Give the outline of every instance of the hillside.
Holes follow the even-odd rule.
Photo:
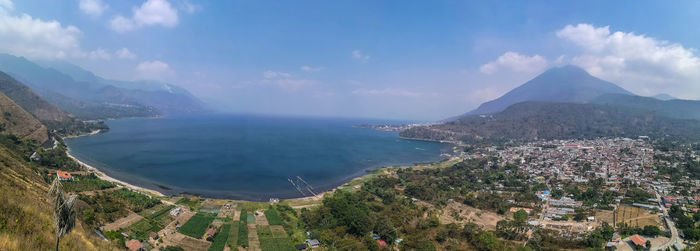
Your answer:
[[[106,80],[76,66],[65,63],[59,64],[55,63],[50,67],[43,67],[26,59],[6,54],[0,54],[0,69],[31,88],[39,95],[50,102],[82,119],[88,120],[127,117],[147,117],[165,114],[192,112],[202,110],[204,106],[202,102],[185,90],[173,85],[158,83],[158,84],[135,82]]]
[[[11,99],[0,92],[0,131],[4,134],[13,134],[23,139],[30,139],[35,140],[39,143],[47,142],[48,138],[47,128],[31,114],[23,109]]]
[[[661,100],[657,98],[617,94],[606,94],[592,100],[590,103],[610,105],[639,109],[662,116],[666,116],[671,118],[688,119],[700,119],[700,101],[675,99]]]
[[[401,132],[401,137],[436,140],[468,141],[493,140],[512,140],[559,139],[609,137],[636,137],[642,135],[662,137],[677,137],[700,139],[700,123],[696,120],[676,119],[627,107],[593,104],[551,103],[541,102],[524,102],[513,105],[501,112],[490,115],[478,115],[463,117],[458,120],[437,125],[413,127]]]
[[[593,77],[584,70],[575,66],[564,66],[550,69],[518,87],[508,92],[502,96],[494,100],[483,103],[476,109],[465,114],[466,115],[488,114],[502,111],[513,104],[528,101],[559,102],[576,103],[585,103],[601,95],[610,93],[625,94],[631,95],[631,93],[620,87],[612,83]]]
[[[52,250],[55,246],[55,239],[51,208],[47,198],[48,185],[42,177],[36,172],[36,166],[23,160],[27,157],[13,150],[16,142],[4,136],[0,136],[0,190],[0,250]],[[99,239],[96,235],[92,234],[89,228],[85,228],[79,220],[73,231],[61,239],[60,250],[119,250],[108,243]],[[0,98],[5,96],[0,94]]]

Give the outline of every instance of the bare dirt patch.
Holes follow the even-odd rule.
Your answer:
[[[438,216],[441,223],[447,224],[451,223],[464,224],[470,222],[472,222],[489,230],[495,230],[497,221],[505,219],[505,217],[492,212],[482,210],[456,202],[450,202],[442,211],[442,213]]]
[[[142,219],[143,217],[135,213],[130,211],[129,215],[125,217],[119,219],[114,222],[105,225],[101,228],[103,232],[125,228]]]
[[[613,217],[613,211],[601,211],[596,214],[597,219],[602,222],[606,222],[612,225],[615,217],[615,224],[625,223],[629,226],[643,227],[647,225],[653,225],[663,227],[657,214],[652,213],[648,210],[631,206],[621,205],[615,212]]]
[[[255,222],[258,225],[266,226],[269,225],[269,224],[263,210],[258,210],[254,212]]]
[[[262,251],[257,232],[256,225],[254,224],[248,224],[248,236],[249,246],[247,250],[252,251]]]

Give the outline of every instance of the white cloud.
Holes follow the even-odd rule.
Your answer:
[[[86,14],[95,17],[101,16],[103,13],[108,7],[108,5],[103,3],[101,0],[80,0],[79,5],[80,10],[84,12]]]
[[[270,79],[285,78],[290,78],[291,76],[291,74],[283,72],[279,72],[268,70],[263,73],[263,77],[266,79]]]
[[[200,11],[202,8],[200,5],[194,4],[187,0],[184,0],[181,4],[181,9],[190,14]]]
[[[136,24],[130,19],[126,18],[122,16],[115,16],[110,22],[110,26],[114,31],[121,32],[125,32],[133,30],[136,28]]]
[[[368,62],[370,60],[371,56],[367,54],[365,54],[359,50],[353,50],[352,53],[352,58],[353,58],[358,61],[364,63]]]
[[[373,96],[381,95],[384,96],[390,96],[413,97],[419,97],[424,95],[420,92],[416,92],[400,89],[391,88],[379,89],[369,89],[361,88],[353,91],[352,90],[352,94],[360,95]]]
[[[151,61],[144,61],[138,64],[135,71],[136,73],[136,77],[141,79],[164,80],[171,77],[175,74],[167,63],[157,60]]]
[[[132,18],[127,18],[120,15],[115,16],[110,22],[110,25],[112,29],[118,32],[125,32],[134,30],[146,26],[153,26],[158,25],[169,28],[175,27],[178,23],[178,14],[176,9],[166,0],[148,0],[138,7],[134,7],[132,10]]]
[[[0,0],[0,11],[7,10],[13,10],[14,8],[13,2],[10,0]]]
[[[97,59],[106,60],[110,60],[112,55],[103,49],[99,48],[88,53],[88,57],[91,59]]]
[[[136,57],[136,55],[132,53],[129,49],[125,48],[118,49],[115,53],[116,56],[121,59],[135,59]]]
[[[556,32],[557,37],[572,43],[581,49],[581,54],[572,58],[570,62],[584,68],[592,74],[599,77],[619,84],[625,88],[641,95],[649,95],[664,92],[686,98],[700,98],[700,64],[700,59],[694,53],[693,49],[685,48],[680,44],[662,40],[644,35],[621,32],[611,32],[608,26],[598,27],[588,24],[580,24],[576,25],[569,25]]]
[[[312,80],[294,77],[291,73],[281,72],[266,70],[268,71],[263,72],[263,83],[270,83],[275,85],[281,88],[289,90],[295,90],[305,86],[312,85],[316,83],[316,81]]]
[[[314,72],[318,72],[322,70],[322,68],[320,67],[313,67],[305,65],[301,67],[301,70],[305,72],[313,73]]]
[[[12,8],[12,1],[0,0],[0,52],[8,53],[31,58],[55,58],[76,57],[85,56],[81,49],[79,39],[82,33],[78,28],[70,25],[63,25],[56,20],[47,21],[36,18],[26,14],[13,15],[7,12],[7,8]]]
[[[493,74],[503,69],[515,72],[528,73],[535,73],[543,70],[548,67],[548,63],[546,59],[539,55],[528,56],[520,54],[516,52],[509,51],[498,57],[495,61],[493,61],[481,66],[479,70],[485,74]]]

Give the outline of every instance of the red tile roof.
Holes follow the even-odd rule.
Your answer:
[[[60,177],[58,178],[62,178],[66,179],[71,178],[71,174],[69,172],[65,171],[58,170],[56,171],[58,176]]]
[[[142,246],[141,242],[135,239],[131,239],[125,243],[125,245],[128,249],[132,251],[136,251],[142,248]]]
[[[646,241],[640,236],[637,234],[634,235],[629,237],[635,245],[641,246],[639,245],[645,245]]]

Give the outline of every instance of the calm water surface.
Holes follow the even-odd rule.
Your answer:
[[[400,139],[397,132],[389,132],[355,127],[355,125],[366,123],[381,123],[386,121],[345,119],[273,117],[241,115],[200,115],[178,117],[125,119],[108,121],[110,132],[65,140],[74,156],[116,178],[169,194],[185,192],[220,198],[255,200],[266,200],[272,197],[287,198],[303,196],[287,181],[299,176],[306,181],[318,192],[333,188],[355,177],[363,175],[367,170],[390,165],[400,165],[441,160],[440,154],[452,150],[450,145],[441,143]]]

